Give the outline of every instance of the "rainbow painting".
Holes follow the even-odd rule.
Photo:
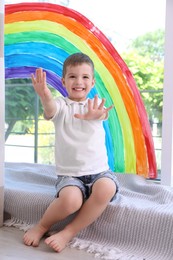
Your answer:
[[[110,112],[108,120],[104,122],[104,127],[106,135],[106,144],[110,168],[115,172],[124,173],[131,173],[150,178],[156,178],[157,172],[156,161],[153,141],[150,127],[146,111],[138,89],[132,74],[123,60],[109,40],[106,37],[92,22],[79,12],[63,6],[43,2],[45,3],[24,3],[5,5],[5,73],[6,79],[13,78],[30,78],[31,73],[34,73],[37,67],[41,67],[47,72],[47,81],[50,86],[54,88],[64,96],[68,95],[61,84],[62,70],[62,66],[65,59],[71,54],[77,52],[83,52],[90,56],[95,65],[95,72],[96,84],[88,96],[92,99],[97,92],[100,98],[106,98],[106,107],[114,104],[114,108]]]

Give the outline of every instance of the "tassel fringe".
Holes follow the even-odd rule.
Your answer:
[[[32,227],[33,227],[33,224],[28,224],[30,223],[25,222],[13,217],[14,218],[9,219],[4,222],[4,226],[9,227],[14,227],[18,228],[18,229],[26,232],[26,231]]]
[[[72,240],[72,241],[69,245],[69,247],[74,248],[76,248],[80,250],[84,250],[89,253],[94,254],[95,258],[105,260],[144,260],[144,258],[140,258],[135,256],[135,255],[125,253],[119,249],[114,247],[105,246],[99,245],[101,244],[94,243],[90,241],[83,240],[76,238]]]

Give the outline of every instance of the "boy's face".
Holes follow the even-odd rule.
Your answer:
[[[95,81],[92,68],[91,67],[91,66],[86,63],[85,63],[74,66],[67,66],[66,71],[65,77],[63,78],[62,79],[62,83],[66,89],[68,94],[68,97],[72,100],[77,101],[77,102],[85,100],[88,94],[93,87],[94,87]]]

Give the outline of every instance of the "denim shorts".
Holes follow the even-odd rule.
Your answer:
[[[84,200],[88,199],[92,191],[92,187],[95,182],[99,179],[104,177],[109,178],[114,181],[114,182],[116,186],[116,192],[111,201],[115,200],[116,196],[117,191],[118,193],[119,188],[119,184],[117,178],[114,173],[110,170],[106,171],[105,171],[98,174],[82,176],[80,177],[66,176],[62,175],[58,175],[58,178],[55,185],[56,191],[56,197],[60,196],[59,195],[59,192],[64,188],[68,186],[77,186],[81,191],[83,195]]]

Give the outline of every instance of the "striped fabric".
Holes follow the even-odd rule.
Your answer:
[[[82,231],[68,246],[75,247],[93,253],[99,259],[126,260],[173,260],[173,188],[151,183],[147,181],[142,177],[132,174],[116,174],[120,183],[120,191],[115,201],[109,204],[107,208],[100,218],[91,225]],[[12,225],[23,229],[27,229],[32,224],[38,221],[47,207],[54,198],[55,191],[54,184],[56,179],[54,166],[50,166],[37,164],[21,163],[6,163],[5,168],[5,211],[11,215],[11,219],[8,219],[4,224],[8,226]],[[63,228],[66,223],[70,221],[70,217],[58,224],[52,228],[58,230]]]

